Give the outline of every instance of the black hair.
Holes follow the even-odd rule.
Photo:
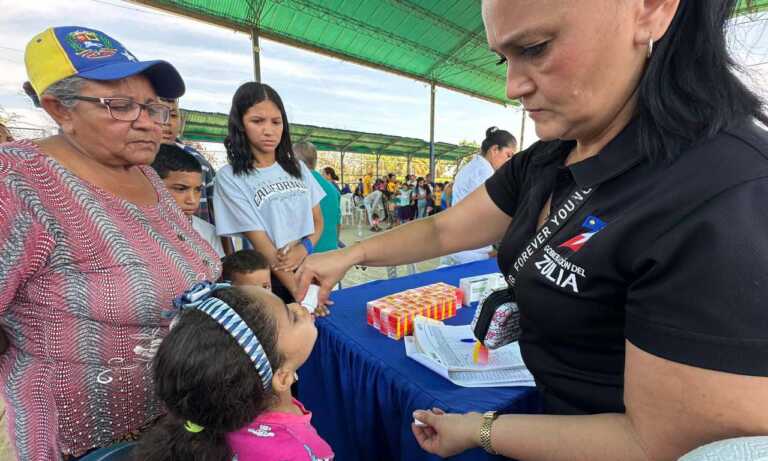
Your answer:
[[[202,173],[202,167],[199,161],[192,155],[186,152],[181,148],[174,144],[162,144],[151,166],[163,180],[172,172],[191,172]]]
[[[199,459],[209,461],[231,461],[233,455],[226,441],[226,435],[245,426],[274,404],[276,398],[271,389],[265,390],[254,364],[239,344],[214,320],[205,313],[195,310],[182,312],[177,323],[163,340],[153,361],[156,396],[167,409],[167,414],[140,440],[135,457],[144,461],[169,461]],[[240,288],[232,287],[216,291],[215,295],[238,313],[258,338],[273,369],[278,369],[282,361],[277,348],[278,333],[276,320],[264,305],[255,300]],[[188,432],[184,426],[187,420],[204,427],[199,433]]]
[[[253,249],[242,249],[222,258],[222,280],[232,280],[234,274],[241,273],[247,273],[259,270],[269,269],[269,264],[265,256],[258,251]]]
[[[432,191],[430,186],[428,182],[427,183],[424,177],[418,177],[417,176],[415,189],[416,189],[420,186],[418,184],[420,181],[424,181],[424,185],[422,187],[424,188],[427,195],[429,198],[432,194]]]
[[[517,141],[514,135],[507,131],[494,126],[486,129],[486,136],[481,145],[481,152],[484,157],[493,146],[505,147],[517,145]]]
[[[276,150],[276,162],[293,177],[301,178],[301,169],[293,151],[290,136],[289,124],[284,106],[280,97],[276,91],[268,85],[256,82],[249,82],[240,86],[233,97],[228,123],[228,134],[225,139],[224,144],[226,148],[228,161],[236,175],[246,174],[254,170],[251,146],[246,134],[243,121],[243,116],[251,107],[264,101],[271,101],[277,106],[281,114],[283,125],[283,130],[281,138]]]
[[[715,135],[722,130],[755,118],[768,127],[768,119],[763,112],[765,103],[744,85],[734,72],[737,66],[730,55],[726,44],[725,27],[737,4],[737,0],[682,0],[666,34],[654,46],[638,88],[638,102],[637,113],[639,150],[653,161],[672,160],[685,148]]]
[[[331,177],[332,180],[336,181],[340,180],[339,179],[334,169],[334,168],[327,166],[323,168],[323,170],[327,175]]]

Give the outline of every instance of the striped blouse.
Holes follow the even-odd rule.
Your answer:
[[[58,460],[62,454],[78,455],[91,448],[108,445],[125,433],[136,430],[159,413],[160,408],[153,396],[150,365],[153,352],[167,331],[168,321],[161,317],[161,311],[170,306],[171,299],[198,280],[218,278],[221,266],[215,253],[193,229],[151,168],[141,167],[158,194],[158,204],[140,207],[81,180],[30,142],[24,141],[0,145],[0,325],[10,340],[10,348],[0,358],[0,382],[7,409],[10,432],[19,460]]]

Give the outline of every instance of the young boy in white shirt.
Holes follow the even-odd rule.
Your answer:
[[[192,226],[212,247],[220,257],[225,256],[221,240],[216,234],[215,227],[206,221],[194,216],[200,205],[200,198],[203,186],[203,178],[202,167],[198,160],[176,145],[168,144],[163,144],[151,166],[155,169],[179,207],[190,220]]]

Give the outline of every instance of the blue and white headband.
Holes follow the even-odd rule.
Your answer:
[[[260,376],[264,389],[268,389],[271,385],[273,373],[270,363],[262,346],[255,334],[236,312],[225,302],[213,296],[216,291],[232,286],[227,283],[213,283],[206,281],[197,284],[172,301],[176,312],[186,311],[194,309],[202,312],[209,316],[222,326],[237,342],[243,349],[252,361]]]

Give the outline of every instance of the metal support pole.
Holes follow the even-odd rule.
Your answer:
[[[526,120],[527,114],[525,110],[521,109],[522,116],[521,123],[520,136],[519,141],[518,150],[522,151],[524,148],[524,137]]]
[[[434,140],[435,118],[435,105],[436,87],[433,82],[430,87],[430,123],[429,156],[429,171],[433,182],[436,181],[435,170],[435,145]]]
[[[261,82],[260,54],[259,38],[258,29],[254,27],[251,32],[252,46],[254,69],[254,82]]]
[[[344,182],[344,162],[345,154],[344,152],[340,152],[340,174],[341,188],[343,188],[345,183]]]
[[[376,153],[376,173],[375,178],[377,179],[380,177],[379,170],[381,154]]]
[[[412,154],[408,154],[407,157],[407,161],[406,176],[410,175],[411,173],[411,162]]]

